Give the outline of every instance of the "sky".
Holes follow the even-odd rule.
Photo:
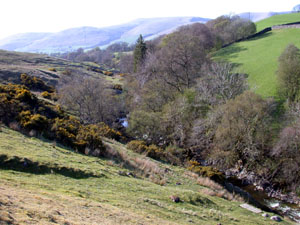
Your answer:
[[[215,18],[221,15],[234,14],[245,12],[267,12],[290,11],[295,5],[300,4],[300,0],[246,0],[248,1],[240,0],[150,0],[146,1],[138,0],[0,0],[0,19],[1,23],[0,35],[0,39],[17,33],[34,32],[57,32],[65,29],[84,26],[102,27],[121,24],[140,18],[166,17],[189,16],[193,16],[211,18]]]

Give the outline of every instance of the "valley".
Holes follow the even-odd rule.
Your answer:
[[[50,55],[0,50],[0,224],[217,224],[292,224],[300,221],[299,201],[300,130],[300,53],[299,28],[273,29],[263,35],[250,39],[246,38],[267,27],[287,23],[300,22],[299,12],[273,16],[255,23],[238,16],[221,16],[212,20],[195,17],[179,19],[181,27],[175,18],[155,21],[145,20],[136,21],[131,28],[123,27],[125,34],[113,33],[121,27],[106,29],[108,39],[100,43],[109,45],[104,49],[99,48],[99,40],[92,46],[72,45],[72,51],[54,49],[38,41]],[[27,47],[27,41],[24,46],[13,50],[38,52],[40,48]],[[137,26],[145,23],[149,33],[144,38]],[[137,40],[133,46],[118,40]],[[51,34],[45,33],[32,38],[46,38]],[[151,33],[157,24],[161,24],[161,30]]]

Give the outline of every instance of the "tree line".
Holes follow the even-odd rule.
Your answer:
[[[155,145],[162,149],[176,149],[182,160],[199,159],[204,160],[209,164],[223,170],[234,168],[238,165],[268,179],[279,186],[289,190],[297,191],[300,183],[300,177],[298,173],[300,166],[299,148],[300,144],[299,134],[300,98],[300,60],[299,49],[293,45],[289,45],[278,59],[278,93],[279,99],[269,98],[263,98],[250,90],[247,81],[247,74],[242,73],[233,65],[227,62],[215,62],[211,56],[214,51],[218,50],[221,46],[252,34],[256,32],[255,23],[237,17],[223,16],[203,24],[197,23],[180,27],[174,32],[146,42],[140,35],[131,53],[123,54],[119,59],[117,65],[120,71],[128,73],[124,78],[122,100],[125,104],[122,109],[127,115],[129,126],[126,130],[127,135],[138,140],[142,140],[143,145]],[[102,120],[112,121],[117,118],[113,112],[113,105],[121,104],[101,94],[100,88],[94,88],[98,94],[103,97],[96,100],[90,99],[88,105],[92,105],[93,109],[106,107],[107,113],[95,112],[98,122]],[[64,96],[68,96],[64,88],[60,88]],[[85,121],[89,123],[90,116],[86,115]],[[100,101],[99,106],[93,107],[96,101]],[[76,106],[73,110],[79,110],[80,106]],[[72,95],[69,101],[74,103]],[[93,96],[92,92],[87,96]]]

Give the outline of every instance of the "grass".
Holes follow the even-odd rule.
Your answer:
[[[253,90],[264,97],[277,96],[277,82],[276,73],[278,65],[278,58],[288,44],[292,43],[299,47],[300,47],[300,39],[298,38],[300,34],[300,29],[294,29],[288,29],[274,30],[258,38],[252,39],[248,41],[239,42],[218,51],[214,56],[216,60],[223,60],[231,62],[237,66],[238,71],[246,73],[249,75],[248,82]]]
[[[31,224],[37,223],[48,224],[94,224],[190,224],[275,224],[268,218],[264,218],[260,215],[252,213],[239,207],[240,202],[226,200],[221,196],[205,194],[208,185],[213,190],[215,186],[207,180],[201,180],[189,175],[185,169],[164,164],[141,156],[129,151],[120,143],[105,139],[105,143],[112,151],[116,151],[122,154],[124,159],[140,162],[139,167],[151,167],[163,174],[165,182],[160,185],[153,182],[151,176],[135,175],[136,171],[127,169],[119,162],[112,160],[85,156],[49,142],[26,136],[7,128],[2,128],[0,135],[0,154],[2,158],[0,165],[0,220],[12,223]],[[64,173],[59,173],[55,171],[39,174],[26,169],[26,164],[24,170],[17,169],[13,167],[9,168],[4,165],[8,160],[16,158],[29,161],[48,168],[68,168],[75,172],[95,175],[76,178]],[[182,201],[178,204],[170,200],[171,195],[179,196]],[[287,220],[280,224],[290,224]],[[182,185],[175,185],[178,181]]]
[[[287,23],[300,22],[300,13],[291,13],[289,14],[275,15],[271,17],[261,20],[256,23],[257,27],[257,31],[260,31],[268,27],[271,27],[275,25],[285,24]]]

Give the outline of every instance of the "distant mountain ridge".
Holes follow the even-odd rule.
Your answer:
[[[171,32],[180,26],[198,22],[204,23],[209,20],[208,18],[194,17],[170,17],[168,18],[160,18],[138,19],[128,23],[119,25],[101,28],[89,27],[72,28],[55,33],[27,33],[14,35],[6,38],[0,41],[0,49],[15,51],[39,53],[66,52],[75,50],[79,48],[89,49],[89,48],[105,46],[115,42],[125,41],[133,44],[141,33],[146,39],[150,39],[160,35],[169,33]]]
[[[262,20],[275,15],[282,14],[286,14],[291,13],[291,11],[287,11],[285,12],[246,12],[238,14],[241,17],[245,19],[248,19],[254,22],[256,22],[260,20]]]
[[[146,40],[152,39],[161,35],[169,33],[181,26],[197,22],[204,23],[211,19],[199,17],[167,17],[165,18],[150,18],[138,19],[131,22],[119,25],[101,28],[91,27],[83,27],[73,28],[54,33],[26,33],[14,35],[6,38],[0,41],[0,49],[12,51],[39,53],[69,52],[79,49],[77,48],[90,49],[96,47],[104,47],[116,42],[120,42],[122,41],[130,43],[134,43],[140,34],[144,36]],[[255,22],[259,20],[267,18],[276,14],[283,14],[289,12],[281,12],[277,13],[273,12],[267,12],[257,13],[250,12],[238,14],[243,18],[249,19]]]

